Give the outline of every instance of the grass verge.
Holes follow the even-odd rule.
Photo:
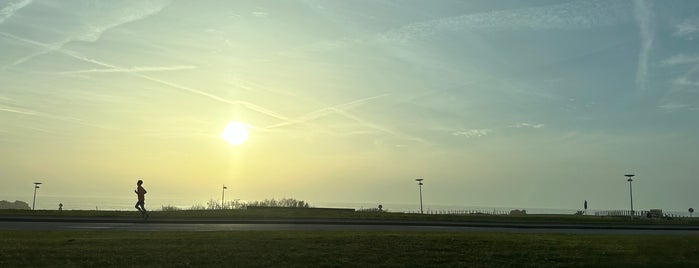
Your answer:
[[[73,231],[0,231],[0,267],[699,267],[699,236],[578,235],[424,232],[310,231],[280,232],[132,232],[110,231],[95,232]]]

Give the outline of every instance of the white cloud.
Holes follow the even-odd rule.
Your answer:
[[[456,131],[451,134],[454,136],[462,136],[468,138],[483,137],[493,132],[492,131],[491,129],[468,129],[470,130]]]

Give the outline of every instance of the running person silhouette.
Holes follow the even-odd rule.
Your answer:
[[[147,220],[149,216],[144,206],[145,202],[145,194],[148,192],[142,187],[143,181],[138,179],[137,184],[137,189],[133,191],[138,195],[138,200],[136,204],[135,203],[135,208],[139,210],[142,214],[143,220]]]

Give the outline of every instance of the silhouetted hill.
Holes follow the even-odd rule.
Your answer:
[[[14,202],[10,202],[5,200],[1,200],[3,201],[0,201],[0,209],[10,209],[29,210],[30,208],[30,206],[25,202],[17,200]]]

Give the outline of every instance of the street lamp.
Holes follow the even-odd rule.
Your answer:
[[[422,215],[423,213],[423,208],[422,193],[421,188],[423,184],[423,179],[416,179],[417,183],[418,181],[419,188],[420,204],[420,211]]]
[[[34,190],[34,194],[32,206],[32,210],[36,209],[35,208],[36,195],[37,189],[39,189],[41,184],[43,183],[39,182],[34,182],[35,185]]]
[[[628,179],[627,180],[629,183],[630,199],[631,215],[632,220],[634,216],[633,202],[632,181],[633,181],[632,177],[636,176],[633,174],[625,174],[624,177],[625,175]]]
[[[225,191],[227,188],[225,185],[225,183],[222,188],[222,211],[224,208],[225,192]]]

